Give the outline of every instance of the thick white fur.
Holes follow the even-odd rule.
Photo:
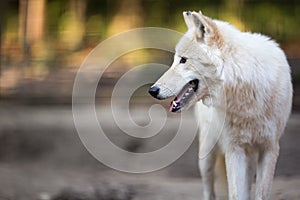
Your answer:
[[[190,103],[194,104],[198,100],[196,109],[200,125],[200,134],[199,163],[203,184],[203,200],[210,200],[215,199],[214,184],[214,166],[218,151],[225,157],[229,200],[250,200],[251,183],[256,172],[256,183],[255,200],[269,200],[274,172],[279,150],[279,140],[283,132],[290,113],[292,100],[292,86],[289,65],[283,52],[274,41],[263,35],[242,32],[225,22],[211,19],[197,12],[185,12],[183,13],[188,30],[177,46],[173,65],[154,85],[160,87],[159,98],[163,99],[178,94],[182,87],[190,80],[197,78],[200,82],[196,100]],[[179,63],[180,57],[186,57],[188,61],[184,64]]]

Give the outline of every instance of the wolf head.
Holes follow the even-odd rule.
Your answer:
[[[205,16],[200,12],[183,12],[184,19],[188,29],[187,31],[178,43],[175,49],[174,61],[169,70],[165,72],[155,84],[150,88],[149,93],[154,97],[158,99],[165,99],[176,95],[175,99],[171,102],[170,109],[171,112],[177,112],[188,108],[198,101],[202,100],[204,104],[209,105],[214,99],[219,87],[222,83],[223,59],[222,60],[221,50],[223,43],[223,39],[215,22],[211,19]]]

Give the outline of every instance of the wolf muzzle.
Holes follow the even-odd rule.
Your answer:
[[[151,93],[149,94],[155,98],[157,98],[158,94],[159,94],[159,90],[161,90],[156,86],[152,86],[149,90],[148,92]]]

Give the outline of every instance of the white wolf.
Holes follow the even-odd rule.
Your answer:
[[[173,63],[169,70],[150,88],[149,93],[157,99],[165,99],[176,95],[170,106],[170,112],[176,112],[189,107],[197,102],[196,109],[200,124],[200,157],[199,162],[203,185],[203,200],[215,199],[214,184],[214,167],[217,155],[221,154],[225,159],[229,199],[248,200],[250,195],[252,180],[256,172],[256,183],[255,200],[269,200],[271,191],[274,172],[279,150],[279,140],[283,132],[291,111],[292,97],[292,88],[289,64],[286,59],[285,55],[276,42],[265,36],[246,32],[242,32],[225,22],[210,19],[199,12],[183,12],[184,18],[188,29],[177,45]]]

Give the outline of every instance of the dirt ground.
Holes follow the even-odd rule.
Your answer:
[[[164,200],[201,199],[202,184],[197,168],[197,138],[184,155],[173,164],[161,170],[145,174],[131,174],[119,172],[106,167],[90,155],[81,142],[74,126],[71,106],[31,106],[1,105],[0,112],[0,200],[31,200],[35,199],[44,200],[94,200],[98,199],[113,200]],[[293,113],[288,123],[287,129],[281,141],[280,157],[277,165],[275,181],[273,187],[271,200],[295,200],[300,199],[300,136],[298,132],[300,127],[300,113]],[[141,152],[160,147],[170,139],[177,125],[179,118],[171,114],[167,114],[170,121],[163,130],[163,134],[158,135],[145,142],[127,137],[121,136],[122,132],[112,121],[109,109],[105,107],[98,107],[96,113],[104,119],[101,124],[109,135],[110,139],[124,149]],[[140,124],[145,124],[150,120],[146,116],[148,111],[142,109],[132,113]],[[227,199],[219,187],[218,196],[222,199]],[[189,114],[187,120],[192,120],[192,115]],[[88,118],[85,125],[90,126]],[[86,115],[84,108],[81,115]]]

